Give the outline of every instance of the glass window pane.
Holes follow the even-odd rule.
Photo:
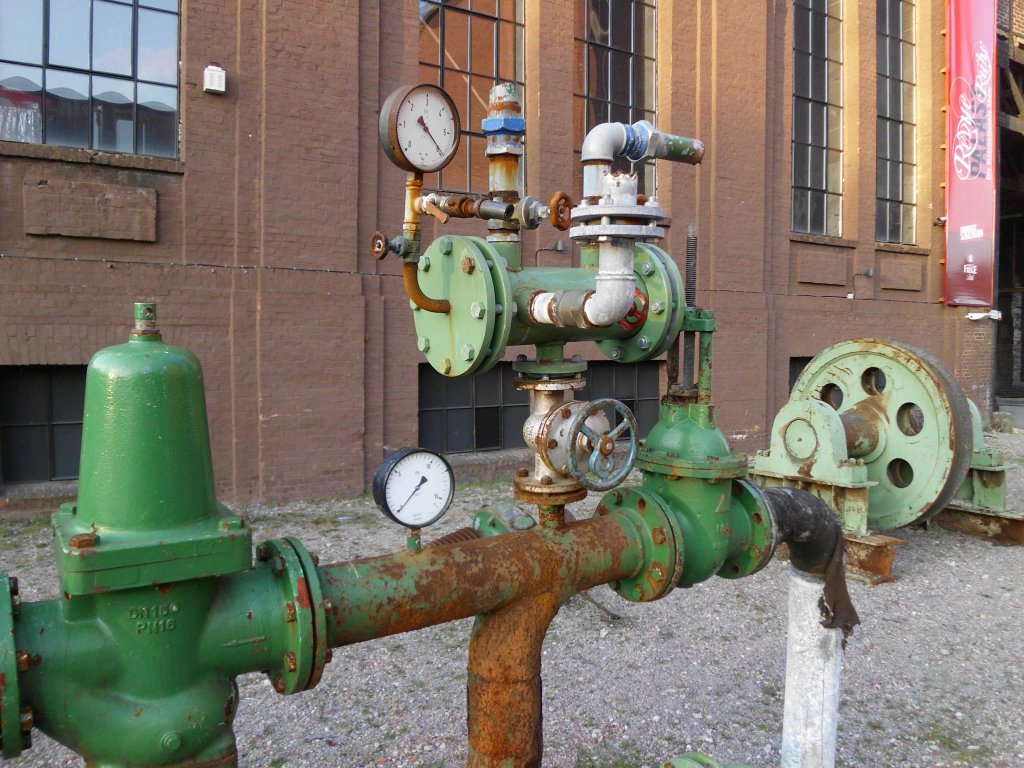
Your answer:
[[[138,79],[174,85],[178,83],[178,19],[176,15],[155,11],[140,9],[138,21]]]
[[[614,103],[628,105],[632,103],[631,92],[631,58],[629,54],[612,50],[610,54],[610,100]]]
[[[827,61],[822,58],[813,57],[811,60],[811,98],[818,101],[823,102],[828,101],[827,84]]]
[[[902,199],[904,203],[916,203],[916,166],[905,163],[902,166]]]
[[[841,62],[843,58],[842,51],[842,26],[840,21],[830,16],[827,20],[827,39],[828,47],[827,52],[828,58],[836,62]]]
[[[78,476],[81,447],[82,425],[53,425],[53,479],[71,479]]]
[[[903,121],[913,123],[916,121],[914,98],[914,85],[910,83],[903,83],[901,87],[902,92],[901,96],[901,100],[903,111]]]
[[[794,10],[794,48],[798,51],[810,53],[811,49],[810,26],[810,19],[811,13],[809,9],[797,5]]]
[[[93,12],[92,70],[129,76],[133,73],[131,55],[132,49],[132,8],[100,0],[94,0]]]
[[[804,99],[797,97],[794,100],[794,109],[793,138],[795,142],[806,144],[810,143],[810,126],[811,122],[810,117],[810,103]]]
[[[137,129],[137,150],[139,154],[162,157],[176,157],[178,128],[177,109],[177,88],[139,83],[138,88]]]
[[[134,133],[134,83],[125,81],[99,77],[92,77],[93,148],[115,152],[132,152]]]
[[[806,190],[794,189],[792,203],[793,213],[792,230],[799,232],[809,232],[809,194]]]
[[[179,10],[179,0],[139,0],[139,5],[142,6],[169,11],[177,13]]]
[[[881,157],[876,160],[876,198],[883,199],[888,196],[888,162]]]
[[[90,68],[89,32],[90,24],[90,7],[89,0],[50,0],[48,51],[48,63],[52,65],[86,69]]]
[[[520,58],[517,54],[517,42],[516,33],[517,27],[510,23],[501,22],[498,28],[499,39],[498,44],[498,79],[505,81],[512,81],[521,79],[516,70],[517,62]],[[581,54],[576,60],[582,62]]]
[[[825,192],[811,191],[809,195],[809,231],[813,233],[822,234],[826,233],[825,224],[826,217],[825,212]]]
[[[45,143],[53,145],[87,148],[89,144],[89,79],[87,75],[56,70],[47,70],[46,79],[46,126]]]
[[[45,369],[39,366],[14,366],[0,368],[0,425],[33,424],[45,424],[49,419],[49,381]]]
[[[828,80],[827,86],[827,100],[829,104],[838,105],[842,103],[842,68],[840,64],[830,61],[826,64]]]
[[[610,5],[610,42],[613,47],[623,51],[633,51],[632,28],[632,17],[633,3],[629,0],[611,0]]]
[[[499,405],[501,401],[501,370],[497,366],[488,371],[473,377],[475,389],[475,401],[477,406]]]
[[[826,234],[838,237],[841,233],[841,217],[842,197],[837,194],[827,194],[826,199]]]
[[[882,200],[876,200],[876,240],[880,242],[885,242],[889,241],[888,226],[888,212],[887,214],[888,203]]]
[[[837,194],[841,192],[842,178],[842,152],[835,150],[828,150],[826,156],[826,187],[827,191]]]
[[[642,64],[636,61],[634,75],[642,80],[637,86],[637,97],[634,106],[638,107],[643,110],[652,111],[656,109],[656,62],[652,60],[643,60]]]
[[[661,368],[659,363],[640,363],[637,370],[638,388],[637,395],[641,398],[651,398],[657,400],[660,396],[660,382]]]
[[[529,413],[528,406],[521,405],[517,406],[502,408],[502,448],[523,448],[525,444],[522,433],[523,424]]]
[[[418,442],[420,447],[442,453],[446,450],[443,441],[444,435],[444,411],[423,411],[419,412],[419,429]]]
[[[810,17],[811,51],[816,57],[824,57],[827,53],[827,25],[826,16],[822,13],[816,12],[812,12]]]
[[[446,396],[446,405],[448,408],[457,407],[468,407],[472,405],[472,379],[467,376],[450,378],[444,377]]]
[[[890,73],[888,59],[888,42],[886,37],[879,35],[876,41],[876,63],[878,75],[889,76]]]
[[[804,187],[809,186],[810,177],[809,173],[810,163],[809,157],[810,149],[808,146],[795,143],[793,149],[793,186]]]
[[[916,206],[906,204],[902,206],[902,227],[901,240],[905,243],[911,244],[916,242],[915,220]]]
[[[471,62],[472,72],[493,78],[496,73],[495,39],[497,30],[495,22],[490,19],[474,16],[470,20],[471,36]]]
[[[842,137],[842,108],[834,105],[829,105],[827,109],[827,121],[828,131],[827,142],[829,147],[834,148],[842,148],[843,144]]]
[[[609,39],[609,28],[610,18],[609,5],[612,0],[588,0],[589,8],[587,14],[587,40],[608,45]]]
[[[645,56],[654,59],[656,56],[656,32],[655,9],[645,4],[640,12],[642,20],[638,18],[637,24],[641,26],[635,31],[639,39],[636,50]]]
[[[900,229],[902,218],[901,210],[902,206],[898,203],[888,203],[889,222],[888,225],[889,241],[900,241]]]
[[[798,53],[795,55],[794,68],[794,89],[795,95],[807,98],[811,96],[810,74],[811,62],[811,57],[807,55]]]
[[[42,117],[41,108],[42,72],[40,68],[0,63],[0,140],[21,142],[40,143],[42,139]]]
[[[469,15],[446,7],[443,14],[443,38],[445,51],[444,60],[444,66],[462,71],[469,71]]]
[[[496,407],[489,407],[475,409],[475,450],[497,449],[501,447],[500,432],[500,409]]]
[[[465,409],[449,409],[447,412],[445,436],[446,444],[446,452],[453,453],[473,451],[473,409]]]
[[[810,162],[809,165],[809,177],[808,186],[813,189],[820,190],[824,190],[826,186],[825,173],[825,168],[826,150],[822,148],[812,147],[809,151]]]
[[[49,439],[47,426],[35,426],[33,427],[5,427],[0,433],[0,456],[2,456],[2,474],[4,482],[9,483],[46,481],[50,479],[49,466]]]
[[[445,381],[444,377],[434,371],[429,364],[421,363],[418,367],[418,380],[419,402],[420,408],[444,408],[444,387]]]
[[[826,124],[827,108],[825,104],[811,103],[809,111],[810,119],[810,144],[819,147],[824,147],[826,144]]]
[[[85,368],[76,366],[57,366],[51,369],[51,379],[52,417],[54,422],[82,422],[84,406]]]
[[[637,420],[639,432],[641,437],[645,437],[658,420],[659,412],[659,405],[657,401],[648,401],[639,401],[634,414]]]
[[[889,150],[887,121],[881,117],[876,119],[876,153],[879,158],[890,158]]]
[[[42,0],[0,0],[0,54],[2,58],[28,64],[41,64],[43,45],[43,9]]]

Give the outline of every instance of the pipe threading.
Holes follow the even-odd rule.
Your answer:
[[[428,543],[425,547],[434,547],[449,544],[466,542],[475,540],[484,537],[478,531],[471,527],[464,527]]]

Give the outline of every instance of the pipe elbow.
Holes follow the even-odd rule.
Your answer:
[[[606,327],[618,322],[625,316],[633,305],[636,285],[635,276],[631,273],[627,275],[597,275],[597,290],[588,294],[583,307],[583,313],[587,323],[596,327]]]
[[[585,138],[581,148],[581,161],[585,163],[589,161],[599,161],[609,163],[622,153],[627,143],[628,135],[628,127],[620,122],[600,124],[591,129]]]

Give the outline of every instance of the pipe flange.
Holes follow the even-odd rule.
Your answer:
[[[285,614],[287,648],[277,666],[269,671],[274,690],[286,695],[310,689],[318,683],[325,665],[330,657],[327,646],[326,612],[323,597],[313,559],[298,540],[290,538],[267,541],[261,548],[261,559],[267,559],[281,589]]]
[[[732,533],[730,540],[729,556],[717,573],[721,578],[736,579],[748,576],[762,569],[774,557],[775,545],[773,520],[770,508],[759,486],[749,479],[741,478],[733,481],[732,489],[733,509],[739,508],[741,514],[738,520],[733,515]]]
[[[14,623],[20,607],[20,600],[17,593],[17,581],[0,572],[0,753],[6,758],[18,757],[23,750],[31,746],[31,716],[24,720],[21,708],[17,651],[15,646]]]
[[[601,218],[607,216],[612,216],[634,220],[639,219],[648,219],[653,222],[664,220],[667,211],[656,205],[647,204],[627,205],[599,204],[582,204],[572,209],[571,216],[574,224]]]
[[[585,499],[588,493],[586,488],[574,480],[570,482],[553,482],[546,484],[529,477],[524,478],[516,477],[514,481],[514,498],[528,504],[540,506],[548,506],[565,505]]]
[[[668,594],[674,587],[683,570],[683,531],[674,515],[667,511],[657,497],[641,489],[621,488],[607,492],[596,509],[596,515],[626,514],[631,518],[641,539],[644,555],[644,563],[633,577],[612,583],[611,588],[624,598],[636,602],[646,602],[658,599]]]
[[[663,239],[665,232],[663,227],[651,225],[627,224],[589,224],[572,227],[569,231],[570,238],[574,240],[595,241],[601,237],[609,237],[635,239]]]

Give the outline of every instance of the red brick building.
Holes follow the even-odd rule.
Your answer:
[[[377,148],[377,108],[394,88],[423,78],[444,84],[462,110],[467,154],[442,174],[446,188],[484,190],[480,97],[497,78],[523,82],[527,122],[526,191],[544,198],[560,188],[579,195],[578,148],[588,123],[649,118],[666,131],[703,138],[708,150],[699,168],[667,165],[644,175],[676,222],[666,246],[681,262],[686,222],[695,221],[700,231],[698,301],[719,315],[716,375],[720,421],[742,450],[765,446],[774,414],[786,399],[792,371],[830,343],[856,336],[889,336],[923,347],[943,359],[984,411],[993,397],[994,322],[972,322],[942,300],[944,151],[944,2],[795,0],[779,3],[637,0],[460,0],[446,4],[397,0],[274,3],[89,0],[91,16],[63,19],[54,0],[21,0],[16,23],[0,15],[0,101],[0,445],[5,487],[77,473],[74,408],[80,372],[94,350],[126,339],[133,300],[157,300],[165,340],[193,349],[204,363],[217,484],[225,500],[360,494],[387,448],[430,441],[434,428],[451,431],[448,449],[514,446],[517,400],[487,401],[481,391],[439,387],[421,367],[397,260],[374,261],[366,244],[376,229],[394,234],[401,225],[403,176]],[[546,226],[524,237],[525,264],[570,264],[573,251],[557,249],[558,233]],[[215,61],[227,72],[226,94],[204,91],[204,70]],[[901,94],[900,109],[879,111],[879,77]],[[649,370],[632,378],[633,399],[651,401]],[[879,119],[905,137],[898,147],[880,144]],[[1021,13],[1005,5],[1007,50],[1017,51],[1011,27]],[[894,181],[880,192],[882,165]],[[1004,264],[1016,264],[1020,254],[1003,250]]]

